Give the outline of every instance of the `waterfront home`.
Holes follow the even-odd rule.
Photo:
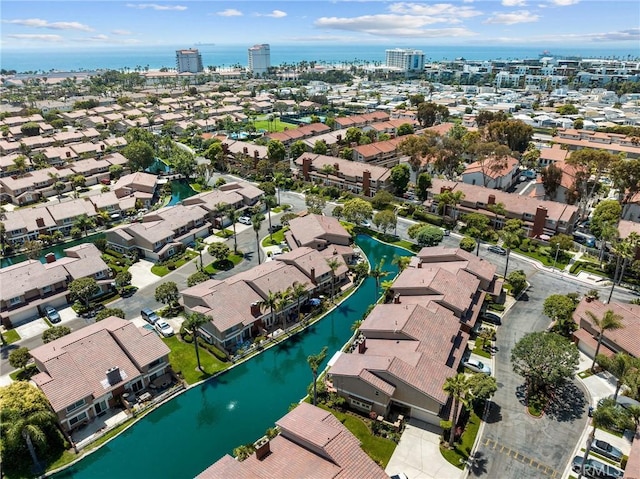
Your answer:
[[[86,277],[92,277],[96,280],[100,289],[96,296],[106,293],[111,289],[110,269],[101,258],[99,250],[92,243],[88,243],[64,250],[66,256],[57,260],[53,253],[47,254],[45,264],[37,260],[28,260],[0,269],[0,283],[2,287],[0,291],[0,317],[5,327],[13,327],[41,316],[45,306],[59,307],[68,304],[69,298],[68,284],[75,279]]]
[[[356,478],[381,479],[390,477],[361,449],[360,441],[330,412],[307,403],[302,402],[276,422],[278,434],[273,438],[263,437],[254,444],[256,451],[243,461],[239,461],[227,454],[197,476],[197,479],[216,479],[224,477],[266,479],[271,478]]]
[[[143,216],[140,221],[121,225],[106,231],[106,239],[109,247],[120,253],[129,253],[136,252],[140,258],[144,258],[154,261],[163,261],[183,250],[188,244],[193,243],[196,239],[205,237],[210,234],[210,224],[207,219],[209,215],[207,210],[197,205],[190,206],[176,205],[154,211]]]
[[[84,327],[65,336],[31,350],[31,354],[39,371],[31,380],[44,392],[64,431],[70,432],[113,408],[120,407],[124,397],[129,401],[137,393],[149,387],[154,380],[170,370],[168,358],[169,349],[153,330],[137,327],[131,322],[112,316],[101,321]]]
[[[15,247],[28,240],[37,240],[39,235],[51,235],[59,228],[45,205],[41,205],[36,207],[16,209],[17,210],[0,212],[0,219],[4,225],[5,229],[5,241]]]
[[[589,357],[593,359],[595,352],[600,332],[598,327],[594,324],[592,319],[585,312],[590,311],[598,318],[602,318],[608,310],[612,310],[615,314],[621,315],[622,328],[614,330],[605,331],[599,353],[608,356],[612,356],[620,351],[636,358],[640,357],[640,311],[640,305],[613,302],[606,304],[597,299],[583,298],[578,305],[573,314],[573,319],[580,328],[573,333],[573,339],[579,349]]]
[[[438,208],[437,195],[447,190],[454,192],[461,191],[464,195],[458,206],[447,206],[447,215],[457,219],[467,213],[480,213],[490,218],[491,222],[496,229],[500,229],[504,226],[504,222],[509,219],[519,219],[523,221],[525,231],[529,237],[552,236],[559,233],[570,234],[574,224],[578,217],[578,207],[553,201],[549,201],[474,185],[445,180],[434,179],[431,186],[427,191],[427,199],[423,204],[430,211],[437,214]],[[491,211],[491,205],[502,204],[506,211],[505,215],[497,215]]]
[[[310,153],[304,153],[294,161],[295,167],[294,174],[306,181],[311,181],[324,184],[326,186],[334,186],[340,189],[369,197],[373,197],[378,190],[388,189],[390,185],[390,169],[385,167],[345,160],[341,158]],[[322,167],[333,167],[332,172],[324,172]]]
[[[123,198],[128,196],[132,196],[146,207],[151,206],[155,199],[158,182],[157,175],[141,172],[136,172],[120,177],[112,187],[118,198]]]
[[[310,247],[319,251],[323,250],[332,245],[349,246],[352,241],[352,237],[340,223],[337,218],[322,215],[311,214],[289,220],[289,230],[285,232],[285,239],[291,250],[301,247]]]
[[[80,217],[96,218],[98,215],[93,204],[88,198],[79,198],[77,199],[69,199],[59,202],[51,202],[46,206],[49,212],[56,223],[57,227],[65,236],[69,235],[71,229]]]

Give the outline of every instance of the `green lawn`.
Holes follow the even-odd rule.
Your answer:
[[[171,260],[169,262],[173,261],[173,265],[174,263],[176,269],[182,266],[189,261],[199,256],[197,252],[191,251],[187,251],[181,255],[181,256]],[[164,264],[156,264],[151,268],[151,272],[156,275],[162,277],[168,274],[170,271],[166,263]]]
[[[231,269],[241,262],[245,257],[241,254],[233,254],[233,253],[228,256],[226,260],[218,260],[211,263],[204,267],[204,271],[209,274],[214,274],[220,271],[227,271]]]
[[[215,233],[216,236],[223,238],[227,238],[233,236],[233,231],[229,229],[224,229]]]
[[[555,256],[550,256],[542,252],[540,248],[539,248],[534,251],[523,251],[519,249],[513,249],[513,251],[523,255],[534,259],[540,262],[546,266],[554,267],[554,262]],[[564,256],[559,256],[555,266],[558,269],[564,269],[568,265],[570,260],[569,256],[563,255]]]
[[[374,435],[364,421],[357,417],[350,414],[346,414],[329,408],[323,405],[318,406],[330,412],[352,433],[360,440],[362,449],[377,463],[383,468],[386,467],[396,447],[396,443],[391,440]]]
[[[20,340],[21,339],[19,334],[15,329],[11,329],[1,334],[3,335],[4,341],[6,344],[10,344]]]
[[[280,229],[282,230],[277,231],[270,236],[268,235],[263,239],[262,244],[263,247],[278,245],[282,242],[284,241],[284,235],[285,229]]]
[[[253,122],[257,130],[266,130],[270,132],[280,132],[286,129],[296,129],[298,125],[282,122],[279,120],[270,122],[266,120],[261,120]]]
[[[38,370],[35,364],[30,364],[24,368],[16,370],[10,373],[10,378],[15,381],[27,381],[34,375],[38,373]]]
[[[491,358],[491,354],[483,349],[482,346],[482,341],[478,338],[475,343],[475,348],[474,346],[473,353],[474,353],[485,358]]]
[[[458,444],[454,444],[454,449],[449,450],[446,445],[440,447],[441,454],[447,461],[458,468],[462,469],[463,465],[462,461],[466,460],[470,454],[478,432],[481,421],[479,417],[472,411],[466,427]]]
[[[194,345],[182,342],[177,336],[173,336],[162,339],[171,350],[169,354],[169,360],[174,372],[181,373],[185,381],[190,385],[208,378],[212,375],[229,367],[231,363],[224,363],[216,358],[203,348],[199,348],[200,361],[204,372],[200,371],[197,367],[197,363]]]

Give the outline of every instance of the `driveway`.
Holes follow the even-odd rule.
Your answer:
[[[151,268],[155,263],[148,260],[142,259],[130,266],[129,271],[132,275],[131,284],[139,288],[143,288],[160,281],[160,277],[151,272]]]
[[[400,440],[385,470],[389,476],[400,473],[405,473],[409,479],[460,479],[464,476],[464,472],[447,462],[440,453],[439,446],[441,431],[439,427],[411,419],[406,425]]]

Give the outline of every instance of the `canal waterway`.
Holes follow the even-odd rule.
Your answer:
[[[323,368],[336,351],[340,350],[352,334],[351,327],[354,322],[361,319],[369,306],[379,297],[374,278],[367,278],[359,289],[329,314],[303,332],[222,374],[191,389],[155,410],[119,436],[72,467],[56,475],[56,479],[69,478],[97,479],[119,477],[142,478],[192,478],[239,445],[251,443],[258,439],[295,403],[305,396],[312,377],[307,361],[309,355],[318,353],[326,345],[329,349]],[[391,274],[385,279],[391,279],[397,272],[397,267],[391,263],[394,255],[411,255],[408,251],[378,242],[367,236],[358,236],[357,243],[374,266],[385,258],[383,269]]]
[[[187,179],[178,179],[176,180],[170,180],[171,184],[171,198],[167,206],[172,206],[177,204],[184,199],[188,198],[196,194],[196,191],[192,189]]]
[[[68,242],[58,244],[42,249],[39,260],[43,263],[46,263],[45,255],[52,252],[55,256],[57,260],[65,256],[64,250],[80,244],[88,243],[92,243],[101,238],[105,238],[105,233],[96,233],[80,239]],[[27,257],[23,254],[0,258],[0,267],[5,267],[25,261]]]

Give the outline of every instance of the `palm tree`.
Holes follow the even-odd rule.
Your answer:
[[[334,258],[326,260],[328,265],[331,270],[332,275],[331,288],[331,296],[333,302],[336,275],[335,274],[340,265],[340,262],[336,259]]]
[[[275,323],[275,310],[278,304],[279,300],[279,293],[275,293],[269,290],[266,298],[263,299],[260,304],[262,308],[270,310],[272,322]]]
[[[194,245],[194,249],[198,252],[199,256],[200,270],[203,271],[203,264],[202,251],[204,250],[205,246],[204,242],[202,238],[196,238]]]
[[[317,380],[318,370],[323,361],[325,360],[328,348],[327,346],[324,346],[320,353],[313,355],[308,356],[307,361],[311,369],[313,377],[313,405],[315,406],[317,402]]]
[[[286,322],[285,315],[282,313],[291,302],[291,289],[290,287],[285,290],[280,292],[278,295],[278,299],[275,308],[276,312],[282,316],[282,322],[283,330],[286,329]]]
[[[387,281],[382,281],[381,286],[383,291],[383,295],[385,299],[385,303],[394,283],[392,280],[385,280]]]
[[[455,432],[456,421],[458,416],[460,404],[466,404],[465,396],[469,388],[468,377],[463,373],[458,373],[457,375],[446,379],[442,389],[453,397],[453,404],[451,420],[451,429],[449,435],[449,448],[453,447]]]
[[[4,410],[2,415],[3,427],[6,442],[18,448],[24,441],[28,449],[34,465],[34,469],[41,473],[42,467],[36,453],[36,447],[43,448],[47,446],[47,437],[45,432],[45,428],[56,424],[56,417],[54,413],[48,410],[44,410],[34,411],[25,415],[19,411],[13,410]]]
[[[251,219],[253,229],[255,233],[256,237],[257,251],[258,259],[258,263],[261,264],[260,245],[259,234],[263,218],[260,214],[254,214]]]
[[[234,233],[234,253],[237,253],[237,241],[236,228],[236,224],[241,215],[241,213],[232,205],[228,205],[226,210],[226,214],[232,224]]]
[[[192,333],[195,350],[197,361],[198,369],[203,372],[204,372],[201,366],[199,354],[198,339],[198,328],[203,325],[212,320],[212,318],[203,314],[198,312],[193,313],[189,314],[185,321],[185,328],[191,331]]]
[[[307,294],[306,283],[294,282],[291,289],[291,298],[297,301],[297,321],[300,317],[301,298]]]
[[[76,219],[73,225],[78,228],[84,232],[84,236],[87,237],[87,229],[93,228],[95,224],[93,219],[88,217],[85,213]]]
[[[271,209],[276,206],[277,206],[277,202],[275,197],[271,195],[265,195],[264,198],[264,203],[266,207],[269,224],[269,235],[271,243],[273,244],[272,232],[273,230],[272,226],[271,213]]]
[[[385,277],[390,274],[390,273],[382,269],[386,260],[383,257],[378,264],[369,272],[369,276],[374,278],[376,286],[375,293],[375,299],[378,300],[378,292],[380,285],[381,279]]]
[[[18,176],[20,177],[24,175],[26,171],[28,166],[27,161],[27,157],[23,155],[18,155],[13,161],[13,165],[10,166],[10,170],[14,170],[18,171]]]
[[[53,181],[52,188],[56,191],[58,196],[59,202],[61,202],[61,193],[66,187],[66,185],[61,181],[60,180],[59,174],[50,172],[49,171],[48,175]]]
[[[507,278],[507,274],[510,255],[511,250],[511,246],[514,245],[518,238],[517,234],[511,231],[500,230],[499,235],[502,239],[507,252],[506,257],[504,276],[505,280]]]
[[[619,352],[610,358],[601,354],[596,357],[596,362],[604,369],[616,377],[616,387],[613,399],[617,399],[620,389],[623,384],[628,384],[633,377],[637,375],[640,370],[640,358],[635,358],[624,352]]]
[[[494,219],[494,226],[493,224],[494,229],[497,229],[497,223],[499,214],[500,215],[504,216],[506,213],[505,205],[503,203],[499,202],[494,204],[487,205],[487,209],[492,212],[493,212],[495,216]]]
[[[397,265],[400,272],[404,271],[409,265],[411,261],[411,256],[404,256],[394,255],[394,257],[392,261],[392,264]]]
[[[287,177],[284,173],[280,172],[275,172],[273,180],[275,185],[277,189],[278,199],[278,204],[281,204],[280,192],[282,188],[281,187],[285,185]]]
[[[605,331],[611,331],[619,329],[623,327],[622,319],[623,319],[621,315],[617,314],[612,310],[607,310],[604,314],[602,318],[598,318],[592,311],[586,311],[587,316],[590,318],[594,325],[598,330],[598,336],[597,345],[591,369],[593,373],[595,367],[596,361]]]

